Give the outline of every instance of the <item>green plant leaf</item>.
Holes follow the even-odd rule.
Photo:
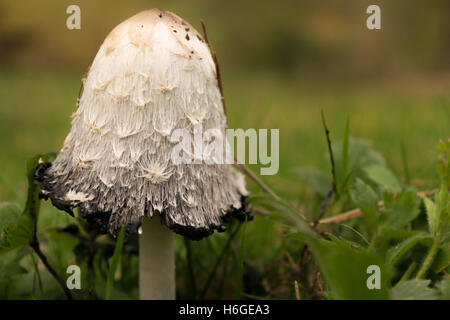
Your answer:
[[[434,300],[438,298],[438,294],[436,290],[429,287],[430,280],[416,279],[401,282],[394,287],[390,291],[390,296],[392,300]]]
[[[20,216],[21,211],[22,211],[18,204],[5,202],[0,204],[0,240],[2,234],[4,230],[6,230],[9,225],[17,222]]]
[[[124,240],[124,227],[122,226],[118,237],[116,242],[115,249],[113,255],[111,259],[110,265],[107,278],[105,293],[105,300],[110,300],[113,287],[114,283],[114,279],[116,271],[121,259],[122,252]]]
[[[443,244],[442,244],[438,251],[431,267],[431,270],[436,273],[439,273],[446,269],[446,268],[450,266],[450,243],[445,243]]]
[[[419,231],[412,231],[401,229],[395,229],[384,226],[381,226],[378,233],[375,244],[374,243],[373,249],[386,254],[388,250],[392,248],[393,244],[397,244],[417,234],[422,234],[425,232]]]
[[[382,188],[390,191],[396,193],[401,191],[401,187],[400,183],[395,175],[387,168],[383,166],[379,165],[372,165],[365,168],[365,172],[370,179],[376,183]]]
[[[0,246],[6,247],[10,250],[20,246],[28,245],[33,241],[34,233],[35,235],[40,206],[40,201],[39,197],[40,187],[38,183],[34,179],[34,172],[40,161],[46,161],[51,159],[52,155],[43,155],[39,154],[27,160],[26,169],[26,174],[28,182],[27,200],[25,208],[19,216],[16,208],[13,214],[11,212],[11,207],[9,206],[4,210],[9,210],[8,219],[5,219],[9,225],[3,225],[1,228],[3,232],[0,243]]]
[[[440,293],[440,298],[444,300],[450,300],[450,278],[443,280],[435,286],[439,289]]]
[[[424,200],[424,204],[426,209],[428,223],[430,232],[434,235],[437,233],[439,217],[438,216],[438,211],[437,211],[435,203],[431,200],[426,197],[422,200]]]
[[[354,185],[354,188],[350,190],[350,195],[353,201],[356,205],[363,213],[364,217],[374,229],[378,223],[378,204],[377,195],[369,185],[365,183],[360,179],[357,178]]]
[[[9,227],[4,231],[5,235],[5,245],[9,250],[16,248],[20,246],[24,246],[29,245],[33,238],[35,225],[33,220],[30,216],[23,212],[17,222],[18,223],[10,224]]]
[[[419,243],[423,243],[430,247],[433,239],[430,235],[425,233],[424,233],[414,235],[407,239],[401,242],[394,247],[393,247],[387,252],[386,257],[387,262],[391,265],[393,265],[398,262],[399,259],[403,256],[410,250]]]
[[[29,248],[24,247],[19,249],[9,251],[4,254],[0,260],[0,281],[7,281],[12,277],[25,274],[27,271],[20,263],[24,256],[29,254]]]
[[[385,224],[393,228],[401,228],[408,224],[416,218],[420,212],[420,200],[415,193],[411,190],[405,190],[405,191],[398,193],[395,197],[391,194],[386,194],[384,198],[384,206],[386,210],[384,214],[386,218]]]
[[[28,273],[28,272],[25,268],[21,266],[19,262],[15,262],[7,265],[0,269],[0,270],[2,277],[9,278],[7,277],[22,275]]]
[[[34,226],[34,220],[25,212],[19,212],[20,208],[15,205],[6,205],[1,207],[0,218],[1,222],[0,227],[0,250],[7,251],[23,246],[29,245],[33,238]]]
[[[372,149],[372,145],[370,141],[363,139],[348,137],[348,146],[347,143],[347,133],[346,131],[343,142],[333,143],[333,151],[335,156],[337,177],[339,185],[345,185],[345,181],[348,180],[348,175],[365,179],[366,175],[364,171],[364,168],[371,165],[384,165],[385,163],[383,157],[377,152]],[[344,167],[346,167],[347,177],[344,173]],[[344,161],[347,164],[344,166]],[[345,155],[347,152],[347,158]]]
[[[446,231],[449,224],[450,214],[450,200],[448,194],[448,188],[446,185],[442,184],[439,192],[435,195],[436,215],[437,223],[436,228],[436,232],[441,234]]]
[[[41,161],[47,161],[52,157],[49,155],[39,154],[27,160],[26,169],[26,173],[28,181],[27,201],[25,208],[24,213],[28,215],[35,221],[37,221],[40,209],[40,201],[39,197],[40,187],[39,183],[34,179],[35,170]]]
[[[334,241],[320,240],[310,242],[311,248],[318,263],[319,267],[331,289],[332,295],[335,299],[388,299],[388,287],[390,276],[390,269],[384,264],[384,260],[373,251],[357,248],[353,248],[348,242],[334,238]],[[367,279],[371,276],[366,269],[372,265],[380,266],[381,274],[380,280],[381,288],[372,290],[367,287]]]

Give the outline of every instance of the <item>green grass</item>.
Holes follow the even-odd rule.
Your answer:
[[[307,186],[291,171],[296,167],[315,167],[329,173],[329,161],[326,142],[320,118],[321,110],[325,114],[333,142],[343,140],[346,133],[347,117],[350,119],[350,136],[372,140],[373,147],[385,157],[387,164],[402,180],[405,176],[404,165],[406,161],[411,181],[421,182],[423,189],[435,186],[437,181],[436,164],[437,150],[436,146],[439,139],[448,137],[450,125],[450,93],[390,89],[387,84],[378,84],[371,87],[340,84],[333,86],[324,84],[299,82],[273,74],[263,74],[233,73],[229,70],[224,79],[230,128],[280,128],[280,170],[278,175],[262,178],[282,197],[290,200],[309,199]],[[59,150],[70,127],[70,115],[74,110],[82,73],[48,69],[2,68],[0,72],[0,94],[2,98],[0,110],[0,159],[2,166],[0,173],[0,202],[9,201],[25,204],[27,186],[25,171],[26,159],[36,154]],[[290,255],[297,258],[302,246],[285,240],[280,225],[267,218],[257,217],[247,226],[245,238],[245,255],[239,248],[239,236],[232,244],[229,255],[223,259],[230,266],[242,263],[242,256],[265,277],[268,283],[279,281],[279,276],[287,267],[279,261]],[[228,234],[220,234],[199,242],[192,243],[196,274],[206,277],[228,238]],[[73,252],[74,241],[63,235],[51,236],[47,240],[63,238],[65,248],[52,241],[45,241],[46,250],[58,269],[63,270],[69,261],[75,263]],[[43,202],[38,228],[43,235],[55,226],[67,225],[73,221],[68,215],[57,211],[47,202]],[[189,282],[183,275],[187,267],[185,247],[181,237],[177,237],[177,283],[180,297],[190,297]],[[236,275],[229,271],[226,283],[213,283],[208,291],[210,298],[235,297],[236,288],[242,285],[241,280],[235,283]],[[292,297],[290,282],[282,282],[273,287],[273,297]],[[130,289],[122,295],[114,290],[116,296],[122,298],[135,297],[136,292]],[[261,191],[249,181],[250,188],[256,195]],[[222,278],[227,278],[227,267],[219,270]],[[196,279],[200,292],[203,277]],[[206,258],[204,252],[210,252]],[[356,227],[349,223],[349,228]]]
[[[373,142],[373,147],[384,155],[390,167],[402,177],[402,142],[404,143],[406,156],[412,179],[429,179],[435,175],[434,166],[436,143],[449,134],[450,120],[450,95],[406,92],[396,92],[379,86],[356,88],[299,83],[273,74],[239,75],[227,73],[224,81],[230,128],[280,128],[280,173],[273,177],[266,177],[276,190],[293,194],[291,186],[286,184],[284,180],[295,181],[290,169],[299,166],[314,166],[325,170],[328,165],[325,139],[321,125],[320,112],[324,111],[330,128],[332,141],[342,140],[345,131],[346,117],[350,117],[350,135],[356,137],[365,138]],[[4,169],[0,173],[0,201],[24,199],[26,186],[23,165],[28,157],[41,152],[58,151],[61,147],[64,139],[70,128],[70,115],[74,111],[82,73],[42,69],[0,69],[0,94],[2,98],[0,112],[0,159]]]

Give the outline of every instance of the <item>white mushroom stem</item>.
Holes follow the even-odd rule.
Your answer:
[[[142,225],[142,232],[139,237],[139,278],[140,300],[171,300],[175,299],[175,267],[174,256],[173,233],[168,228],[161,224],[158,216],[154,215],[152,219],[144,218]]]

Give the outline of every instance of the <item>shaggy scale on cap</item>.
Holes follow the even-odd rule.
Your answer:
[[[123,224],[127,233],[137,233],[144,216],[151,218],[155,211],[161,213],[161,222],[174,231],[192,239],[200,239],[211,234],[216,230],[223,231],[223,224],[229,214],[243,217],[247,214],[245,181],[243,176],[230,165],[185,164],[179,165],[172,164],[171,153],[174,143],[170,141],[170,134],[174,129],[183,128],[193,132],[194,125],[201,124],[204,130],[216,128],[224,132],[227,124],[215,71],[215,65],[208,46],[193,27],[173,13],[153,9],[138,14],[118,25],[107,37],[100,48],[87,75],[77,111],[73,114],[72,127],[56,160],[52,163],[41,163],[34,174],[41,185],[41,197],[52,201],[56,207],[72,214],[72,208],[80,207],[82,216],[98,224],[103,232],[107,232],[116,237]]]

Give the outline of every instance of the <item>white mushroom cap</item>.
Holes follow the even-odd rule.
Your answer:
[[[104,231],[116,236],[123,223],[129,233],[136,233],[144,216],[151,217],[154,211],[160,211],[163,224],[175,231],[194,239],[199,239],[210,234],[216,229],[220,230],[227,214],[246,211],[245,197],[247,193],[242,175],[234,170],[231,165],[186,164],[176,165],[171,162],[171,152],[174,145],[170,140],[170,134],[175,129],[183,128],[192,131],[195,124],[201,124],[204,130],[214,128],[224,131],[226,127],[226,119],[216,76],[215,65],[208,46],[192,26],[173,13],[152,9],[138,14],[119,24],[107,37],[98,51],[87,76],[78,109],[73,116],[72,127],[58,156],[52,165],[42,163],[36,174],[37,178],[41,183],[42,197],[50,198],[55,206],[68,212],[74,207],[80,207],[83,216],[98,223]]]

